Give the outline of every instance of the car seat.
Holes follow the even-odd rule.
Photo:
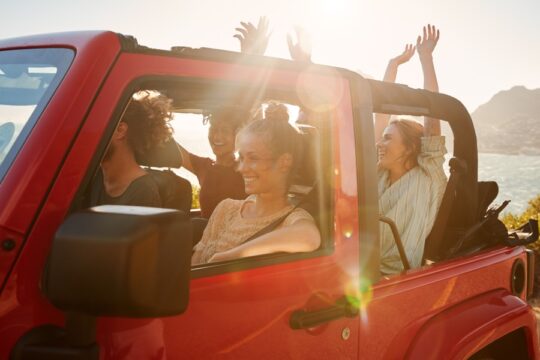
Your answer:
[[[177,209],[189,214],[191,208],[192,194],[192,189],[189,181],[173,173],[170,168],[180,168],[182,165],[182,158],[179,146],[172,137],[169,141],[162,145],[151,149],[145,153],[136,155],[136,160],[138,164],[147,168],[157,183],[163,207]],[[154,168],[167,168],[166,170],[156,169]]]

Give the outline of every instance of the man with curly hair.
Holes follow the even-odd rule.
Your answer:
[[[92,191],[91,198],[92,205],[101,205],[105,204],[162,207],[164,200],[160,196],[158,184],[152,175],[139,166],[136,160],[137,156],[165,142],[171,137],[172,131],[168,123],[172,116],[170,100],[163,95],[146,92],[134,94],[127,108],[112,137],[111,141],[101,164],[101,175],[95,181],[102,181],[103,186],[99,186]]]

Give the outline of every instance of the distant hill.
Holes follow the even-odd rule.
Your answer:
[[[508,90],[502,91],[493,96],[491,100],[480,106],[471,114],[477,134],[479,151],[506,154],[517,154],[540,155],[540,89],[529,90],[523,86],[516,86]]]

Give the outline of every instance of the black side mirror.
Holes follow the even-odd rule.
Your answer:
[[[43,291],[53,305],[62,310],[96,316],[153,317],[176,315],[184,312],[188,305],[191,256],[192,252],[191,227],[188,216],[180,211],[154,208],[125,206],[99,206],[70,215],[60,227],[53,242],[49,265],[44,278]]]
[[[51,324],[36,327],[30,330],[19,339],[10,356],[11,360],[44,359],[78,359],[99,360],[99,347],[96,341],[96,316],[146,317],[157,317],[181,314],[188,305],[192,244],[191,224],[187,215],[177,210],[127,206],[100,206],[70,215],[58,230],[54,240],[48,264],[44,273],[42,288],[51,303],[66,313],[65,329]]]

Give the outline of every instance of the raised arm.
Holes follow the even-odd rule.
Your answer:
[[[290,54],[292,60],[305,63],[311,63],[312,47],[312,43],[311,38],[308,32],[304,29],[300,27],[295,27],[295,30],[297,41],[298,42],[294,43],[293,38],[291,34],[287,34],[287,42]]]
[[[241,26],[235,29],[238,33],[233,36],[240,41],[241,52],[248,54],[264,55],[269,41],[270,34],[268,28],[269,23],[268,18],[263,16],[259,18],[259,23],[255,26],[250,22],[240,22]]]
[[[433,59],[433,52],[439,39],[439,30],[434,26],[428,24],[426,28],[424,25],[423,32],[423,36],[418,36],[416,45],[422,68],[424,80],[424,89],[429,90],[437,93],[439,90]],[[429,117],[424,117],[424,136],[428,137],[431,136],[440,136],[441,134],[440,120]]]
[[[179,144],[179,148],[181,153],[182,159],[182,167],[184,167],[184,168],[192,173],[194,172],[192,162],[191,164],[191,159],[190,154],[184,147]]]
[[[409,61],[414,54],[416,48],[411,44],[407,44],[403,52],[399,55],[391,59],[388,64],[384,76],[383,81],[388,82],[394,83],[396,79],[397,75],[398,67],[402,64]],[[375,142],[378,142],[382,137],[384,130],[388,125],[390,115],[384,114],[375,114]]]

